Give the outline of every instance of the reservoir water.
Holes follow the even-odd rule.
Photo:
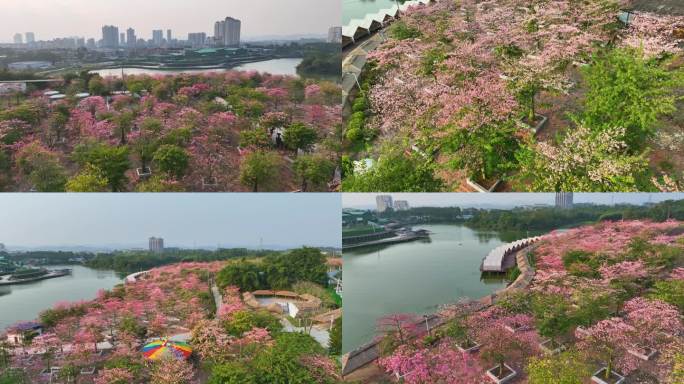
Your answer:
[[[99,289],[110,289],[124,280],[113,271],[96,270],[82,266],[49,266],[48,269],[72,268],[72,275],[24,284],[5,286],[0,286],[0,332],[10,325],[18,321],[26,321],[36,319],[41,311],[53,307],[57,302],[69,301],[89,300],[95,298]]]
[[[369,14],[376,14],[381,10],[390,8],[395,5],[403,3],[403,1],[391,0],[342,0],[343,8],[343,17],[342,24],[343,26],[348,25],[352,19],[362,19]]]
[[[166,70],[156,69],[130,68],[124,66],[123,71],[125,75],[141,75],[139,74],[154,75],[160,74],[173,75],[183,73],[194,74],[212,72],[224,72],[232,70],[248,71],[253,70],[260,72],[265,72],[277,75],[288,75],[297,76],[297,66],[302,62],[302,58],[283,58],[243,64],[235,68],[203,69]],[[122,68],[110,68],[91,71],[91,73],[96,73],[103,77],[113,76],[120,77],[122,72]]]
[[[508,233],[501,235],[495,232],[476,231],[460,225],[421,225],[413,229],[426,229],[432,232],[430,239],[381,247],[370,247],[344,252],[344,289],[343,354],[371,340],[375,335],[377,319],[392,313],[411,313],[424,314],[436,311],[441,304],[453,303],[462,298],[478,299],[504,287],[506,283],[503,277],[483,280],[479,269],[482,259],[494,248],[504,243],[524,238],[525,233]]]

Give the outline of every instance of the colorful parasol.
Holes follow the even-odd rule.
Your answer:
[[[174,341],[166,339],[161,339],[150,342],[142,348],[143,355],[147,358],[153,360],[158,360],[165,357],[174,357],[178,359],[188,359],[192,352],[192,348],[187,343],[180,341]]]

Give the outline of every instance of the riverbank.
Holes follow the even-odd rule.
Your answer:
[[[413,313],[428,314],[437,312],[442,305],[455,302],[458,298],[475,299],[490,295],[506,287],[509,278],[503,274],[483,276],[478,269],[483,259],[492,249],[509,242],[495,233],[475,231],[462,225],[441,225],[427,224],[413,227],[416,229],[427,229],[430,233],[430,240],[344,250],[344,305],[346,317],[343,326],[344,330],[343,353],[349,352],[376,337],[376,324],[378,319],[394,313]],[[525,233],[521,231],[512,241],[526,237]]]
[[[187,74],[218,73],[232,71],[249,71],[253,70],[262,73],[268,73],[276,75],[298,76],[297,66],[302,62],[303,58],[272,58],[274,59],[251,61],[247,60],[228,65],[194,66],[154,66],[130,64],[118,65],[109,65],[102,67],[89,69],[89,73],[93,73],[98,74],[103,77],[121,77],[122,73],[125,75],[164,75]]]
[[[356,349],[342,356],[342,375],[345,381],[372,382],[387,375],[379,366],[372,364],[381,356],[379,347],[381,340],[377,339],[362,345]],[[527,289],[534,277],[535,270],[530,261],[528,256],[533,245],[529,245],[515,252],[516,265],[521,273],[514,281],[502,289],[472,302],[474,310],[480,311],[492,306],[511,291]],[[436,314],[431,314],[418,321],[412,326],[416,331],[413,337],[417,337],[423,334],[422,329],[423,327],[435,333],[445,324],[446,320]]]
[[[429,238],[429,231],[422,231],[411,231],[396,233],[396,236],[391,237],[382,239],[368,241],[356,244],[352,244],[344,245],[343,243],[342,249],[345,250],[355,249],[374,246],[395,244]]]
[[[105,289],[111,289],[123,281],[120,275],[111,270],[98,270],[78,265],[69,265],[68,268],[72,269],[72,274],[52,279],[45,279],[24,284],[0,286],[0,308],[12,308],[8,311],[0,311],[0,331],[17,322],[35,320],[43,310],[51,308],[56,304],[62,302],[77,302],[83,300],[91,300],[97,297],[98,291]],[[68,266],[56,266],[55,269],[65,268]]]
[[[12,275],[0,276],[0,286],[5,286],[22,284],[26,284],[38,281],[66,276],[71,274],[72,269],[62,269],[58,270],[51,270],[43,275],[20,279],[11,279]]]

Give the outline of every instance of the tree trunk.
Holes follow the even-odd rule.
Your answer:
[[[302,192],[306,192],[307,190],[307,183],[306,178],[303,178],[302,181],[302,188],[301,186]]]
[[[530,102],[530,109],[529,114],[530,112],[529,118],[531,126],[534,122],[536,117],[536,112],[535,97],[536,93],[534,94],[532,94]]]
[[[253,188],[253,192],[258,192],[258,182],[254,182]]]

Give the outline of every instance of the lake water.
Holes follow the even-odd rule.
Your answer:
[[[432,231],[431,239],[397,244],[380,248],[373,247],[344,251],[344,289],[343,354],[374,338],[377,318],[393,313],[413,313],[424,314],[436,311],[440,304],[453,303],[462,298],[478,299],[506,286],[502,277],[482,281],[479,269],[482,259],[494,248],[504,243],[525,237],[525,234],[506,234],[504,241],[498,233],[475,231],[460,225],[423,225],[414,228]]]
[[[152,75],[162,74],[163,75],[171,75],[183,73],[194,74],[200,73],[223,72],[234,70],[246,71],[255,70],[259,72],[266,72],[277,75],[291,75],[296,76],[297,72],[296,67],[302,62],[302,58],[286,58],[282,59],[276,59],[250,63],[244,64],[235,68],[205,69],[166,70],[134,68],[123,68],[124,75],[142,75],[140,74]],[[103,77],[113,76],[120,77],[122,72],[121,68],[110,68],[91,71],[91,73],[96,73]]]
[[[110,289],[124,280],[113,271],[94,270],[83,266],[49,266],[48,269],[72,268],[72,276],[67,276],[39,281],[33,283],[5,286],[0,287],[0,332],[10,325],[18,321],[26,321],[36,319],[41,311],[50,308],[58,302],[67,301],[89,300],[95,298],[99,289]]]
[[[343,8],[343,16],[342,25],[348,25],[352,19],[363,19],[366,15],[378,13],[382,9],[388,9],[397,4],[397,1],[393,0],[342,0]]]

